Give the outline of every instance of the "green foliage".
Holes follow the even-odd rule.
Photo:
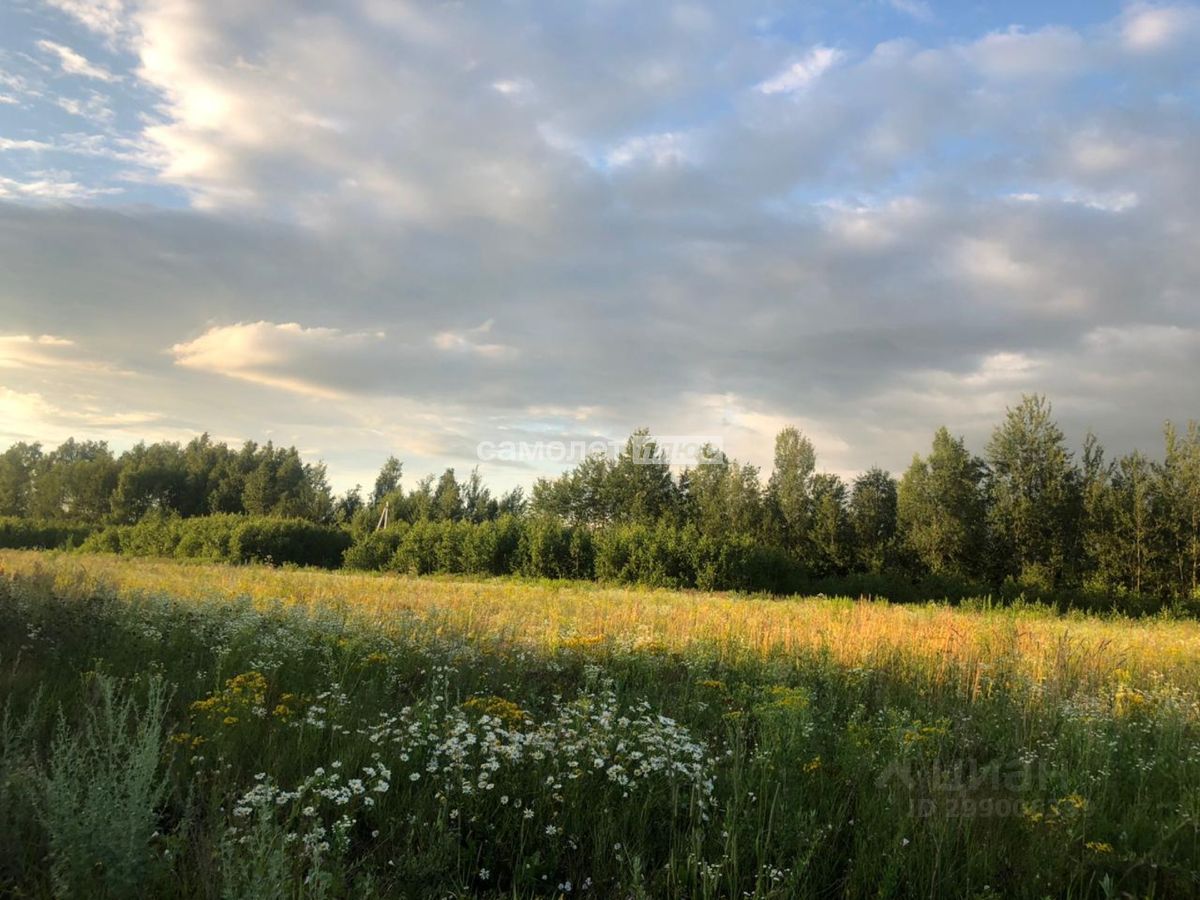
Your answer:
[[[1200,424],[1166,425],[1164,454],[1159,461],[1137,452],[1109,462],[1091,434],[1077,462],[1044,397],[1024,396],[990,437],[984,461],[944,427],[935,433],[929,455],[917,456],[899,481],[875,468],[847,483],[834,474],[818,471],[814,444],[795,428],[784,428],[776,439],[774,467],[765,484],[758,468],[705,446],[700,461],[675,475],[648,430],[636,430],[615,457],[598,452],[555,479],[539,479],[528,503],[520,487],[494,499],[477,467],[461,482],[452,468],[403,489],[401,461],[388,457],[367,500],[357,486],[334,500],[321,463],[304,463],[296,449],[248,442],[236,450],[202,436],[184,444],[140,444],[116,458],[103,443],[68,441],[47,453],[37,444],[15,444],[0,456],[0,516],[0,546],[62,548],[83,545],[91,551],[235,561],[252,558],[335,566],[332,548],[343,547],[347,567],[425,573],[593,578],[625,583],[787,591],[811,583],[855,585],[860,574],[881,575],[892,596],[910,596],[914,585],[978,584],[992,595],[1142,612],[1200,604]],[[250,526],[246,548],[234,546],[235,532],[251,519],[302,520],[340,528],[350,535],[295,526],[286,538],[277,524]]]
[[[401,522],[385,529],[369,532],[358,539],[344,552],[344,566],[349,569],[366,570],[381,570],[387,567],[402,542],[409,527],[407,523]]]
[[[1042,396],[1023,396],[1021,404],[1008,410],[1005,421],[995,430],[986,450],[991,472],[991,502],[988,514],[1001,573],[1048,581],[1051,586],[1070,573],[1078,544],[1080,496],[1077,474],[1063,434],[1051,417],[1051,406]]]
[[[319,525],[304,519],[260,518],[247,518],[234,529],[230,544],[230,552],[234,560],[240,562],[260,561],[276,564],[289,564],[336,568],[341,565],[344,554],[352,542],[347,531],[339,527]]]
[[[968,452],[962,439],[954,439],[944,426],[935,434],[930,455],[924,459],[917,455],[899,483],[897,495],[897,514],[905,548],[917,562],[920,569],[937,576],[963,577],[980,572],[986,538],[985,523],[984,465]]]
[[[90,678],[88,709],[71,711],[84,717],[82,726],[72,726],[63,715],[59,720],[50,749],[49,759],[38,780],[37,807],[49,839],[51,880],[59,896],[132,896],[144,893],[164,867],[163,853],[151,844],[157,832],[158,811],[169,785],[162,771],[163,724],[170,692],[160,677],[148,678],[145,702],[139,702],[134,691],[109,676],[97,673]]]
[[[200,559],[210,561],[228,561],[234,559],[233,538],[238,527],[245,521],[245,517],[229,514],[211,515],[179,520],[177,527],[178,531],[178,542],[175,547],[175,555],[184,558]]]
[[[0,548],[13,549],[68,549],[83,544],[93,532],[93,527],[81,524],[41,521],[11,517],[0,517]]]

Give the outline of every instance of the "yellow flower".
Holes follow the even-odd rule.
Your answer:
[[[1106,842],[1096,842],[1093,841],[1085,843],[1085,847],[1094,852],[1101,854],[1108,854],[1113,852],[1113,848],[1112,845]]]
[[[526,714],[518,705],[504,698],[493,696],[472,697],[461,706],[464,710],[490,716],[510,724],[516,724],[524,721]]]
[[[237,724],[238,718],[234,716],[226,716],[222,721],[223,725],[230,726]]]
[[[818,755],[806,763],[803,770],[808,773],[814,772],[822,768],[822,758]]]

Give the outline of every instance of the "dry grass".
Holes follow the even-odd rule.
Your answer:
[[[395,622],[417,620],[465,635],[552,650],[566,643],[591,642],[629,648],[685,652],[702,646],[723,660],[820,650],[845,667],[872,666],[901,655],[909,665],[968,682],[975,690],[986,690],[989,670],[1001,668],[1066,693],[1118,681],[1133,684],[1170,683],[1190,691],[1200,680],[1200,621],[1086,616],[1058,617],[1043,609],[971,610],[936,604],[905,606],[827,598],[775,599],[709,593],[603,587],[588,583],[524,582],[502,579],[480,581],[274,569],[88,555],[0,551],[0,573],[34,574],[54,579],[56,591],[80,594],[104,585],[121,593],[154,593],[195,600],[249,597],[258,605],[292,604],[313,612],[334,610],[387,631]]]

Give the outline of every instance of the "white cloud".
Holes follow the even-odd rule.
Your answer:
[[[51,335],[43,335],[37,336],[21,334],[0,335],[0,368],[24,368],[59,364],[64,360],[58,353],[64,349],[74,347],[74,341]]]
[[[120,193],[121,189],[116,187],[90,185],[74,179],[69,173],[57,172],[31,171],[29,180],[21,180],[0,176],[0,199],[44,201],[68,201],[94,199],[98,197]]]
[[[935,16],[929,3],[924,0],[887,0],[889,6],[898,11],[918,21],[927,23],[935,20]]]
[[[376,344],[385,337],[379,333],[346,333],[334,328],[306,327],[294,322],[280,324],[261,321],[225,326],[214,326],[193,340],[175,344],[171,349],[177,365],[281,389],[317,399],[336,399],[343,396],[343,392],[306,373],[305,366],[345,355],[353,356],[367,346]]]
[[[608,151],[604,157],[610,167],[622,167],[645,161],[656,167],[664,167],[683,164],[689,161],[689,157],[692,152],[688,136],[678,132],[666,132],[632,137],[621,142]]]
[[[463,331],[446,330],[435,334],[432,339],[433,345],[440,350],[449,352],[470,354],[493,360],[509,359],[516,356],[516,350],[512,347],[498,343],[485,341],[485,336],[491,332],[493,321],[489,320],[479,326]]]
[[[109,38],[114,38],[127,28],[128,21],[122,0],[43,0],[50,6],[59,10],[77,21],[93,32]]]
[[[1153,53],[1176,46],[1192,38],[1200,25],[1200,12],[1193,6],[1164,6],[1136,3],[1127,9],[1122,24],[1121,35],[1126,47],[1137,53]]]
[[[37,42],[37,46],[45,52],[57,56],[61,70],[68,74],[108,82],[117,80],[117,76],[101,66],[92,63],[83,56],[69,47],[52,41],[43,39]]]
[[[757,86],[758,91],[765,94],[795,93],[808,87],[830,69],[844,58],[843,52],[833,47],[819,45],[810,49],[807,54],[767,80],[760,82]]]
[[[1077,73],[1089,64],[1088,46],[1082,35],[1073,29],[1062,27],[1048,27],[1029,32],[1015,26],[1005,31],[992,33],[966,46],[963,51],[969,60],[985,75],[998,79],[1047,78],[1063,77]]]

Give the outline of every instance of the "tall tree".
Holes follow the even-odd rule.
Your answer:
[[[33,496],[35,475],[42,463],[42,453],[40,443],[21,443],[10,446],[0,457],[0,516],[27,516],[30,512],[30,507]]]
[[[1078,476],[1062,432],[1053,419],[1051,405],[1041,395],[1026,395],[1017,406],[1009,409],[1003,423],[995,429],[986,449],[992,477],[992,502],[989,519],[1008,573],[1052,587],[1068,575],[1077,550],[1080,493]]]
[[[895,479],[887,472],[879,468],[873,468],[855,478],[851,492],[849,514],[859,566],[869,572],[881,573],[893,557],[897,528],[897,485]]]
[[[812,478],[812,511],[807,542],[809,546],[806,554],[812,573],[819,576],[842,575],[848,570],[852,559],[852,546],[853,534],[847,510],[848,493],[845,484],[837,474],[821,473]]]
[[[403,468],[402,462],[395,455],[390,455],[381,468],[376,478],[370,499],[372,507],[379,505],[391,494],[399,490],[401,483]]]
[[[111,508],[110,500],[119,475],[119,468],[105,442],[79,441],[70,438],[57,448],[41,458],[39,468],[35,474],[34,489],[30,510],[32,515],[39,518],[69,518],[96,522],[105,520],[109,515]]]
[[[135,522],[151,511],[180,514],[188,500],[189,478],[187,459],[178,444],[162,442],[149,445],[140,442],[118,459],[120,473],[111,500],[113,519],[122,522]]]
[[[811,442],[798,429],[788,426],[776,436],[774,451],[774,468],[768,484],[768,495],[779,520],[783,544],[795,552],[804,553],[813,514],[813,480],[816,462],[815,451]]]
[[[467,520],[478,523],[495,518],[498,514],[499,505],[492,497],[490,490],[486,487],[480,474],[478,466],[474,466],[467,480],[462,486],[463,513]]]
[[[439,520],[454,521],[461,519],[463,512],[462,492],[455,476],[454,468],[447,468],[438,481],[433,497],[432,506],[432,517]]]
[[[1182,436],[1169,421],[1164,428],[1165,452],[1163,462],[1156,470],[1156,491],[1159,507],[1156,525],[1163,566],[1169,572],[1164,575],[1170,586],[1169,592],[1176,597],[1190,597],[1200,599],[1200,423],[1191,420]]]
[[[903,544],[925,570],[940,575],[975,576],[979,574],[984,549],[985,527],[984,464],[968,452],[962,439],[953,437],[943,426],[935,434],[930,455],[923,459],[917,454],[899,483],[897,491],[898,524]]]
[[[676,500],[675,486],[671,474],[669,463],[646,428],[636,431],[630,436],[608,475],[609,493],[608,499],[613,518],[619,521],[651,523],[674,510]]]

